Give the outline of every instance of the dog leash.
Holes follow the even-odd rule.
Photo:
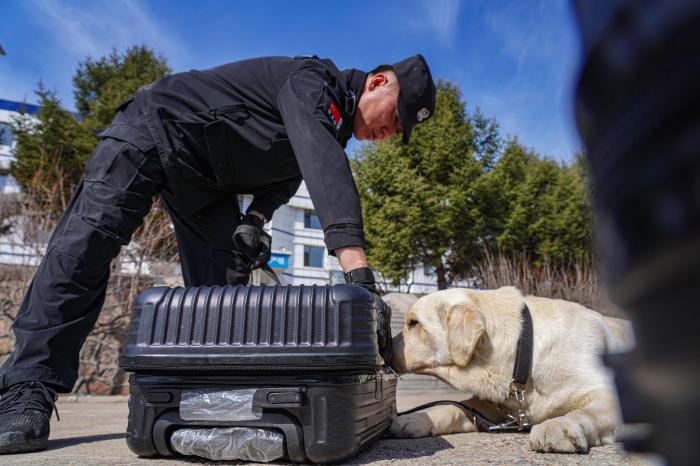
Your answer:
[[[461,402],[449,400],[439,400],[421,405],[411,409],[398,413],[398,416],[411,413],[440,405],[450,405],[455,406],[463,411],[474,424],[478,431],[495,432],[494,427],[501,426],[502,423],[495,422],[489,419],[478,411]],[[507,429],[498,429],[502,431]]]
[[[451,405],[460,408],[474,424],[478,431],[493,432],[520,431],[527,432],[532,428],[531,420],[528,414],[525,399],[525,392],[531,370],[534,344],[534,332],[531,314],[527,305],[523,303],[523,307],[521,311],[522,325],[520,336],[517,345],[515,362],[512,380],[510,386],[511,391],[510,395],[514,397],[518,403],[518,411],[514,414],[499,405],[495,406],[507,419],[502,422],[492,421],[475,409],[463,403],[449,400],[441,400],[424,404],[396,414],[400,416],[439,405]]]

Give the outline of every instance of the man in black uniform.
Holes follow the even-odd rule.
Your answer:
[[[278,207],[288,202],[304,179],[324,231],[327,249],[338,258],[348,281],[376,291],[374,278],[366,262],[359,195],[343,148],[352,134],[359,140],[383,140],[401,131],[407,143],[413,126],[434,114],[435,87],[424,57],[417,55],[392,65],[379,67],[369,74],[355,69],[340,71],[331,61],[314,57],[270,57],[237,62],[202,71],[192,71],[168,76],[140,90],[119,108],[111,126],[103,131],[78,190],[51,237],[46,254],[26,294],[13,326],[16,339],[14,352],[0,370],[0,453],[31,451],[46,447],[56,392],[70,392],[77,378],[79,350],[94,324],[103,304],[111,263],[148,213],[154,196],[160,193],[170,213],[178,242],[185,285],[247,284],[251,269],[266,264],[270,256],[270,241],[262,226]],[[238,207],[237,194],[253,194],[253,200],[242,219]]]

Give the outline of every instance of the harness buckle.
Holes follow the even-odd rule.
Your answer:
[[[502,431],[524,431],[528,430],[532,427],[532,423],[527,411],[525,396],[526,385],[513,380],[511,383],[511,395],[514,397],[518,404],[518,408],[517,413],[514,414],[505,408],[499,406],[499,408],[508,420],[495,426],[489,427],[489,431],[495,432]]]
[[[495,426],[488,427],[489,432],[514,431],[526,431],[531,428],[531,424],[529,418],[526,413],[519,411],[516,416],[505,410],[500,411],[509,419]]]
[[[520,406],[520,407],[524,407],[525,403],[524,390],[519,388],[512,388],[512,394]]]

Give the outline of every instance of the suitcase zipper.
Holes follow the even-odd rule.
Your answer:
[[[295,371],[326,370],[338,371],[351,370],[377,370],[382,367],[378,365],[369,366],[347,365],[329,365],[319,364],[317,365],[309,364],[302,366],[274,365],[258,365],[254,366],[248,365],[216,365],[212,366],[196,365],[121,365],[122,369],[133,372],[138,371],[223,371],[231,370],[256,371],[280,370]]]

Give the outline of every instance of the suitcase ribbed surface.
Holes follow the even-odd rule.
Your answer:
[[[344,335],[340,335],[339,312],[350,312],[346,305],[332,306],[329,288],[287,287],[226,287],[209,288],[171,289],[149,316],[154,316],[150,322],[143,321],[137,341],[153,345],[285,345],[290,346],[307,345],[336,345],[351,342],[351,337],[347,327]]]
[[[252,369],[281,368],[328,367],[356,365],[375,366],[377,353],[376,326],[372,297],[365,289],[351,285],[330,286],[241,286],[173,288],[159,287],[147,290],[137,298],[127,341],[121,360],[122,366],[130,370],[149,369],[175,370],[178,365],[186,369],[214,369],[232,366],[248,367]]]

